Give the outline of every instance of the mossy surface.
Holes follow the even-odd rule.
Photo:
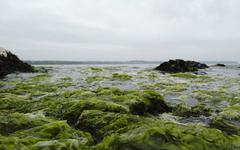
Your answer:
[[[176,105],[174,108],[173,114],[177,116],[188,117],[198,117],[202,115],[203,116],[210,116],[212,111],[211,108],[206,106],[202,104],[198,104],[194,106],[191,107],[186,105],[186,104],[181,103],[181,104]]]
[[[132,77],[130,75],[126,74],[123,74],[116,73],[112,74],[112,80],[116,80],[125,81],[131,80]]]
[[[210,122],[210,126],[221,130],[229,134],[235,134],[240,135],[240,105],[238,104],[224,108],[224,110],[215,116],[213,118]]]
[[[95,72],[102,72],[104,70],[101,68],[95,67],[91,67],[90,69]]]
[[[111,133],[111,135],[104,138],[96,147],[96,149],[105,149],[109,148],[114,149],[175,149],[196,149],[194,148],[203,149],[235,149],[239,148],[240,141],[238,136],[227,136],[219,130],[213,129],[209,129],[199,125],[181,125],[168,122],[164,122],[160,120],[151,118],[147,118],[143,117],[137,118],[129,116],[127,117],[121,116],[123,117],[120,121],[119,114],[109,114],[96,111],[88,111],[81,116],[79,122],[89,121],[86,127],[80,123],[78,126],[84,130],[89,130],[97,132],[93,134],[100,138],[104,135],[101,133]],[[87,119],[87,116],[91,116],[91,119]],[[96,126],[93,126],[94,122],[96,122]],[[108,125],[110,121],[112,125]],[[96,128],[98,130],[91,130]]]
[[[108,79],[108,78],[101,76],[90,76],[92,77],[88,77],[86,80],[88,83],[97,82],[107,79]]]
[[[69,149],[76,150],[81,149],[100,150],[117,149],[133,150],[138,149],[143,150],[174,149],[213,149],[220,150],[231,149],[236,150],[240,149],[240,121],[239,111],[240,95],[239,77],[218,77],[210,75],[197,75],[188,73],[172,74],[164,74],[145,68],[129,66],[95,66],[73,67],[55,66],[53,67],[48,67],[47,72],[40,71],[36,74],[17,74],[0,81],[0,149],[7,150],[37,150],[44,149],[48,150],[57,149],[62,150]],[[197,101],[191,104],[191,100]]]
[[[203,101],[207,101],[211,103],[217,104],[223,102],[221,101],[226,101],[232,104],[239,104],[240,100],[240,98],[239,93],[233,93],[227,92],[224,90],[221,89],[217,90],[201,90],[193,91],[194,95],[198,100]]]

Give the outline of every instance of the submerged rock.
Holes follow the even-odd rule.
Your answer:
[[[197,69],[205,69],[209,67],[205,64],[199,63],[200,62],[190,61],[186,61],[179,59],[175,59],[177,60],[170,60],[167,62],[165,62],[159,65],[159,66],[154,69],[157,70],[158,70],[171,73],[186,72],[194,72],[199,70]]]
[[[0,48],[0,79],[8,74],[16,72],[34,72],[34,68],[30,65],[20,60],[17,56],[13,54],[9,51],[6,50],[2,48]]]

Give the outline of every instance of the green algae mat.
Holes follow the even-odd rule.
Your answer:
[[[12,74],[0,81],[0,150],[89,150],[187,150],[191,149],[198,150],[236,150],[240,149],[240,77],[238,74],[239,70],[232,68],[212,68],[205,70],[208,75],[198,75],[190,73],[164,74],[151,69],[155,66],[147,65],[124,66],[116,65],[80,65],[76,66],[45,66],[49,73],[25,74]]]

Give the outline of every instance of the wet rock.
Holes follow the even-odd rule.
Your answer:
[[[211,108],[206,106],[202,104],[198,104],[192,107],[190,107],[185,104],[181,103],[182,104],[179,104],[174,108],[173,113],[174,115],[184,117],[195,117],[206,116],[210,116],[212,111]]]
[[[138,150],[154,150],[163,149],[167,150],[180,149],[193,149],[197,147],[197,149],[230,149],[239,149],[239,136],[230,136],[226,135],[219,130],[206,128],[200,125],[182,125],[169,122],[164,122],[158,119],[148,118],[135,115],[131,115],[114,113],[103,112],[95,110],[90,110],[84,112],[79,119],[79,123],[76,129],[79,129],[90,132],[97,139],[99,144],[94,148],[99,149],[109,149]]]
[[[226,107],[224,110],[217,115],[211,119],[210,124],[209,122],[210,127],[215,128],[216,128],[225,132],[229,134],[233,134],[240,135],[240,105],[238,104],[235,105]]]
[[[143,119],[139,116],[132,115],[128,114],[115,113],[111,112],[107,112],[96,110],[85,110],[81,115],[76,125],[76,128],[82,130],[86,132],[90,132],[93,136],[95,140],[97,143],[101,141],[104,137],[110,135],[119,130],[127,127],[131,125],[137,124],[139,122]]]
[[[207,73],[203,71],[197,71],[195,72],[194,73],[194,74],[199,75],[206,75]]]
[[[8,74],[16,72],[34,72],[34,68],[30,65],[20,60],[17,56],[6,50],[2,48],[0,48],[0,78],[2,78]]]
[[[171,73],[186,72],[195,72],[199,70],[200,69],[205,69],[209,67],[205,64],[199,63],[200,62],[191,61],[187,61],[179,59],[175,59],[177,60],[170,60],[167,62],[165,62],[161,64],[157,67],[156,66],[155,70],[158,70]]]
[[[0,136],[0,150],[19,149],[38,150],[43,149],[48,150],[53,149],[57,149],[61,150],[65,149],[71,150],[86,149],[86,145],[91,145],[93,144],[93,140],[90,134],[80,131],[76,130],[72,128],[64,121],[52,121],[52,122],[41,125],[28,129],[19,131],[9,135],[10,136]]]
[[[45,124],[46,123],[50,122],[50,119],[45,118],[39,115],[28,114],[18,113],[11,113],[8,111],[1,111],[0,114],[0,134],[3,135],[7,135],[16,131],[21,130],[27,129],[41,125]]]
[[[226,65],[224,64],[217,64],[214,66],[221,67],[226,67]]]
[[[144,91],[143,98],[142,100],[139,100],[135,102],[130,105],[130,111],[131,113],[139,115],[143,115],[148,113],[154,115],[156,115],[167,112],[171,112],[172,110],[172,108],[171,107],[167,105],[162,96],[158,93],[154,91],[150,91]]]

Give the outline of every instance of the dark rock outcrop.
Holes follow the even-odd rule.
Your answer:
[[[226,67],[226,65],[224,64],[217,64],[214,66],[221,67]]]
[[[6,50],[2,48],[0,48],[0,78],[2,78],[8,74],[16,72],[34,72],[34,67],[20,60],[17,56]]]
[[[161,64],[157,67],[154,69],[157,70],[171,73],[186,72],[194,72],[199,70],[197,69],[205,69],[209,67],[205,64],[199,63],[200,62],[190,61],[186,61],[179,59],[175,59],[177,60],[170,60],[167,62],[165,62]]]

